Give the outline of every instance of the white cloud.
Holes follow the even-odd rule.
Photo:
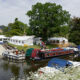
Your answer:
[[[70,0],[72,1],[68,0],[0,0],[0,25],[6,25],[11,22],[13,22],[16,17],[18,17],[20,21],[25,22],[23,23],[28,23],[28,19],[30,19],[25,15],[27,11],[31,9],[32,5],[36,4],[38,2],[43,2],[41,3],[50,2],[60,4],[64,7],[62,8],[65,9],[70,12],[70,13],[72,16],[76,16],[80,17],[80,8],[79,10],[80,5],[80,1],[78,0]]]
[[[80,17],[80,8],[79,10],[80,6],[80,0],[63,0],[59,3],[64,7],[62,8],[70,12],[71,16],[75,16]]]
[[[23,0],[7,0],[3,1],[4,0],[0,1],[0,25],[5,24],[6,25],[11,22],[13,22],[16,17],[20,18],[18,19],[20,20],[26,23],[27,23],[28,19],[27,21],[27,16],[25,15],[27,10],[26,9],[26,0],[22,1]]]

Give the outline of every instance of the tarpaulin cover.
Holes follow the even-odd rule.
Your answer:
[[[77,47],[80,51],[80,45],[79,45]]]
[[[70,66],[72,65],[72,63],[66,60],[57,58],[55,58],[51,59],[48,63],[48,67],[61,68],[63,68],[67,66],[67,65]]]

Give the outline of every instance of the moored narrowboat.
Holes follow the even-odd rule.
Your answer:
[[[71,50],[67,49],[58,48],[56,49],[57,48],[53,49],[55,48],[51,49],[45,49],[43,50],[39,49],[35,49],[31,48],[27,50],[26,53],[26,57],[28,57],[32,59],[36,59],[34,60],[39,59],[43,59],[53,57],[65,55],[69,54],[73,54],[74,52],[74,51],[70,49]]]

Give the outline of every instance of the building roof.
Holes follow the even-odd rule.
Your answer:
[[[3,35],[0,35],[0,38],[8,38]]]
[[[67,41],[69,40],[63,37],[52,37],[47,40],[56,40],[63,41],[63,40]]]
[[[9,39],[20,40],[26,40],[30,38],[34,38],[34,36],[14,36]]]

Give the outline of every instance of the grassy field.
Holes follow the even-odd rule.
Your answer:
[[[18,50],[22,50],[22,48],[25,52],[28,48],[35,48],[40,49],[41,47],[36,45],[30,46],[21,46],[15,45],[8,43],[8,45],[12,46],[18,49]]]
[[[25,52],[28,48],[34,48],[38,49],[42,48],[38,45],[28,46],[19,46],[8,43],[8,45],[12,46],[18,49],[18,50],[22,50],[22,48]],[[55,48],[57,46],[53,45],[46,45],[46,48],[51,49],[51,48]]]

